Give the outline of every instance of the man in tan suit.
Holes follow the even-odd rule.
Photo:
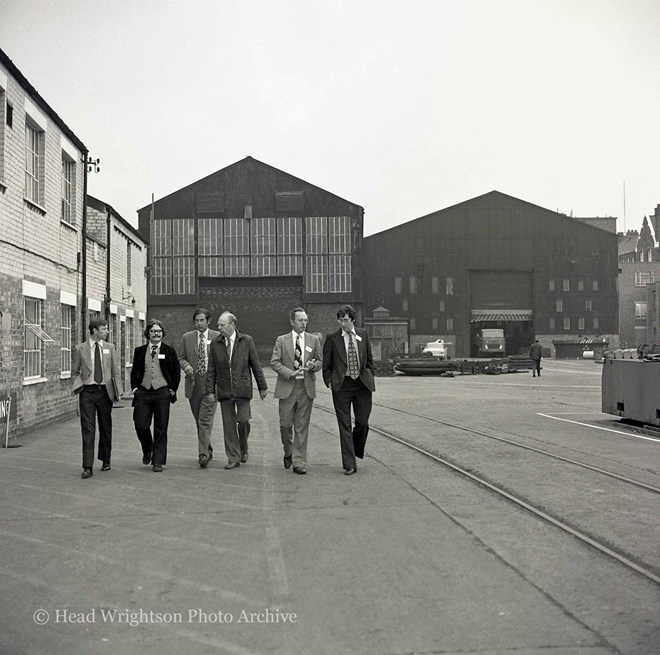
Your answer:
[[[102,471],[109,471],[111,467],[112,425],[111,411],[114,401],[119,401],[122,391],[117,357],[114,345],[106,341],[108,333],[107,321],[100,319],[92,319],[89,324],[90,339],[76,346],[72,358],[71,375],[73,379],[73,393],[79,394],[79,402],[82,438],[82,479],[92,478],[96,425],[98,417],[99,432],[98,459],[102,461]]]
[[[277,337],[271,360],[271,367],[277,374],[277,378],[274,397],[279,399],[279,414],[280,430],[284,453],[284,467],[288,469],[293,463],[293,472],[299,474],[306,474],[306,460],[308,432],[314,398],[316,397],[315,374],[322,368],[322,354],[319,338],[306,332],[308,317],[304,309],[296,306],[290,313],[289,318],[293,331]]]
[[[206,391],[206,376],[211,342],[221,334],[217,331],[209,328],[211,316],[210,311],[204,308],[197,308],[194,312],[195,329],[183,335],[179,352],[179,363],[185,376],[185,397],[189,399],[190,407],[196,423],[198,442],[198,460],[200,468],[206,468],[213,455],[213,449],[211,443],[211,436],[217,404],[215,400],[208,398]]]

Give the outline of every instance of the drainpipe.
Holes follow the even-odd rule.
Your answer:
[[[87,318],[87,255],[86,251],[87,229],[87,195],[88,173],[88,150],[85,149],[83,153],[84,176],[83,187],[83,205],[82,228],[82,286],[81,317],[81,342],[86,342]]]
[[[105,312],[105,318],[108,323],[108,327],[110,324],[110,313],[111,291],[111,247],[110,243],[111,235],[111,212],[109,206],[106,204],[106,218],[107,222],[106,229],[106,271]]]

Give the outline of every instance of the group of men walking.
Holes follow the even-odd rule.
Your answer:
[[[193,313],[194,329],[183,335],[179,352],[164,343],[165,328],[159,320],[149,320],[144,333],[147,343],[135,349],[130,379],[133,393],[133,421],[142,449],[144,465],[151,465],[154,472],[162,472],[167,459],[167,439],[170,405],[175,402],[182,372],[185,377],[185,392],[196,424],[199,466],[205,469],[213,458],[212,431],[218,403],[221,411],[227,471],[247,463],[254,378],[261,400],[266,399],[268,387],[252,337],[237,330],[237,318],[228,311],[220,315],[216,331],[210,328],[211,314],[207,309],[199,308]],[[357,470],[356,458],[363,458],[375,385],[371,348],[367,332],[355,326],[356,312],[349,304],[337,310],[338,330],[327,335],[322,349],[318,336],[307,332],[308,316],[303,308],[297,306],[288,314],[292,331],[277,337],[270,363],[277,376],[274,396],[278,400],[280,436],[283,448],[283,466],[300,475],[306,474],[308,432],[313,404],[316,394],[316,373],[322,372],[323,381],[331,390],[338,424],[344,475],[353,475]],[[107,322],[94,318],[89,325],[90,338],[75,348],[72,365],[73,389],[79,395],[83,450],[83,479],[92,477],[96,420],[99,427],[98,457],[103,471],[111,470],[112,406],[122,395],[117,355],[114,346],[106,340],[108,333]]]

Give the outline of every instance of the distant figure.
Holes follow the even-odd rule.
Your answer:
[[[267,395],[267,384],[252,337],[236,331],[237,318],[229,312],[223,312],[218,319],[218,330],[220,334],[211,344],[208,365],[207,382],[207,396],[213,400],[217,399],[220,404],[223,426],[225,449],[228,461],[224,468],[230,470],[237,468],[248,461],[248,439],[250,432],[250,401],[253,396],[252,374],[255,378],[261,399],[265,399]]]
[[[533,377],[536,377],[537,373],[540,378],[541,371],[542,347],[537,338],[534,343],[530,347],[529,356],[533,363]]]
[[[308,317],[303,308],[297,307],[290,312],[289,318],[293,331],[277,337],[271,360],[271,367],[278,375],[274,395],[279,401],[279,426],[284,451],[283,464],[288,469],[293,463],[293,472],[297,474],[306,474],[307,439],[313,403],[316,394],[315,373],[322,369],[322,353],[319,338],[306,332]]]

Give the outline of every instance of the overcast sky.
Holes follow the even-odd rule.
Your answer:
[[[660,202],[660,2],[654,0],[251,0],[0,0],[0,47],[101,163],[101,172],[90,174],[89,193],[109,203],[135,225],[137,209],[157,199],[249,155],[365,207],[366,235],[495,190],[574,216],[618,216],[617,230],[623,230],[625,180],[626,229],[637,228]]]

